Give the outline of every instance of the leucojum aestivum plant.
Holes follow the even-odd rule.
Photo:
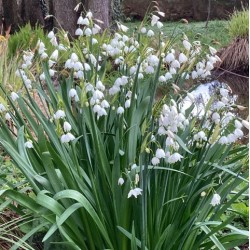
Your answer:
[[[243,182],[247,182],[247,172],[242,172],[242,168],[246,165],[247,146],[235,143],[243,136],[243,126],[248,127],[248,122],[237,117],[233,111],[234,105],[229,97],[229,90],[225,88],[215,90],[213,98],[205,105],[192,94],[182,90],[181,86],[187,79],[205,78],[209,76],[214,64],[220,59],[216,56],[216,50],[208,46],[203,46],[197,41],[191,43],[185,35],[177,52],[172,46],[172,41],[161,33],[162,23],[158,20],[162,12],[151,14],[151,26],[157,26],[157,32],[150,29],[150,24],[142,23],[137,34],[127,35],[127,27],[119,23],[119,31],[112,35],[106,33],[100,34],[100,28],[93,18],[90,11],[85,17],[80,16],[78,20],[77,39],[69,47],[63,40],[59,42],[55,33],[51,31],[48,36],[55,48],[54,52],[48,56],[43,41],[39,41],[35,51],[24,51],[22,64],[16,73],[24,82],[24,89],[6,95],[6,103],[0,103],[1,118],[0,143],[26,178],[32,190],[32,196],[18,190],[1,190],[1,196],[14,201],[22,208],[35,214],[44,226],[44,242],[50,242],[55,233],[59,233],[63,244],[69,249],[91,250],[96,249],[157,249],[181,250],[200,249],[229,249],[247,241],[248,233],[231,225],[233,217],[221,222],[221,217],[234,202],[246,192],[247,184],[238,192],[233,192]],[[160,99],[156,97],[157,86],[164,83],[169,90],[168,94]],[[40,63],[34,68],[35,61]]]

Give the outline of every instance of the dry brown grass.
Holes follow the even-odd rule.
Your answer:
[[[226,48],[221,50],[220,54],[219,55],[221,59],[223,61],[216,66],[226,70],[234,72],[238,72],[242,74],[243,75],[248,75],[249,65],[249,39],[247,38],[237,38]]]

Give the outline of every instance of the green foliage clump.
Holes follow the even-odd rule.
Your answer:
[[[247,38],[249,33],[249,10],[244,9],[243,11],[236,11],[232,14],[228,25],[229,35],[233,38]]]
[[[248,172],[242,172],[248,150],[244,144],[233,147],[238,139],[244,137],[242,126],[249,126],[248,121],[243,121],[231,113],[233,104],[230,100],[229,90],[221,88],[214,92],[213,97],[221,98],[216,102],[212,99],[206,104],[191,93],[187,93],[182,87],[187,79],[203,79],[210,75],[214,64],[218,59],[215,48],[202,45],[199,41],[189,42],[187,36],[182,37],[178,51],[174,50],[172,46],[176,38],[168,39],[161,29],[162,25],[159,21],[159,17],[152,15],[151,26],[141,23],[140,33],[127,35],[127,27],[120,24],[120,30],[113,35],[100,34],[100,28],[92,18],[89,12],[84,20],[81,15],[78,20],[79,27],[75,32],[80,36],[71,45],[57,46],[57,35],[50,31],[49,35],[55,50],[51,53],[43,41],[38,42],[37,47],[34,51],[25,51],[16,74],[23,82],[24,90],[9,94],[4,90],[6,103],[0,103],[0,144],[26,178],[31,191],[28,195],[22,190],[12,188],[0,190],[0,198],[9,200],[1,208],[7,207],[13,200],[19,204],[20,214],[28,211],[40,219],[41,223],[23,237],[24,242],[32,233],[40,232],[41,226],[47,230],[42,240],[47,244],[56,242],[52,237],[59,233],[61,242],[70,249],[86,250],[105,249],[123,250],[128,249],[166,249],[170,250],[209,249],[229,249],[247,241],[249,233],[232,225],[233,215],[221,222],[222,215],[227,212],[230,206],[245,193],[247,186],[239,187],[243,183],[248,183]],[[159,84],[169,84],[169,93],[158,101],[156,94]],[[36,59],[36,69],[32,66]],[[153,30],[156,23],[157,29]]]

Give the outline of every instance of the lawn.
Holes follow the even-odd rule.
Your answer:
[[[229,21],[223,20],[212,20],[214,21],[209,21],[207,29],[205,26],[206,22],[191,22],[187,24],[182,22],[165,22],[162,30],[165,35],[171,37],[172,35],[181,36],[184,32],[191,41],[199,40],[203,43],[211,45],[217,49],[226,46],[230,43],[230,38],[228,34],[227,26]],[[131,22],[126,24],[127,26],[135,30],[140,26],[140,22]],[[153,31],[158,31],[157,27],[152,27]]]

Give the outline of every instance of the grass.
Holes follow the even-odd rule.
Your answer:
[[[224,20],[214,20],[210,21],[207,28],[205,28],[205,22],[191,22],[187,24],[179,22],[165,22],[164,25],[163,31],[165,35],[170,36],[173,34],[177,35],[181,35],[184,33],[189,37],[190,41],[200,40],[203,44],[209,44],[217,49],[227,46],[230,42],[231,38],[228,35],[228,21]],[[134,30],[140,26],[140,22],[133,22],[129,23],[126,23],[126,25]],[[152,27],[152,30],[157,31],[157,27]]]
[[[232,14],[228,25],[229,33],[229,35],[233,38],[248,38],[249,30],[249,10],[244,9],[243,11],[237,11]]]

